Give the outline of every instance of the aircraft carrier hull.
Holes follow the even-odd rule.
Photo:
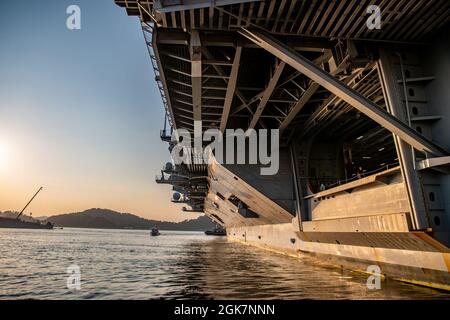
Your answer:
[[[251,181],[252,185],[241,179],[249,175],[243,172],[239,175],[214,162],[208,169],[209,175],[209,192],[205,202],[205,212],[227,226],[227,236],[229,240],[301,259],[302,255],[312,256],[340,268],[344,267],[367,273],[373,265],[380,269],[382,276],[419,285],[432,287],[450,291],[450,251],[445,245],[438,241],[431,231],[410,231],[411,225],[406,190],[401,178],[400,168],[396,167],[317,194],[312,198],[320,199],[321,204],[312,213],[318,219],[300,222],[298,217],[292,217],[273,199],[277,188],[281,190],[290,189],[279,173],[272,183],[265,181],[262,187],[268,186],[272,193],[269,198],[257,189],[261,186],[256,180]],[[216,195],[237,197],[258,213],[260,217],[251,219],[238,217],[237,209]],[[272,222],[259,224],[266,219]],[[325,205],[324,211],[319,207]],[[351,194],[347,192],[350,188]]]
[[[282,0],[164,1],[116,0],[128,13],[139,17],[166,115],[161,139],[169,144],[172,160],[163,167],[155,182],[173,185],[174,196],[172,202],[187,204],[184,212],[203,212],[226,229],[229,240],[297,257],[311,255],[333,264],[371,273],[374,267],[384,276],[417,284],[450,290],[450,197],[450,99],[448,87],[450,76],[449,2],[436,0],[386,1],[376,0],[367,5],[355,0],[286,1]],[[182,141],[178,133],[181,128],[188,134],[205,133],[210,129],[246,131],[243,147],[238,144],[233,153],[246,153],[241,163],[224,161],[217,150],[199,162],[195,144],[183,148],[184,162],[176,163],[173,152]],[[277,170],[269,174],[261,174],[269,165],[264,159],[254,162],[249,159],[267,149],[260,146],[249,154],[252,130],[266,135],[272,145],[277,142]],[[224,141],[237,141],[239,134],[222,136]]]
[[[369,274],[368,267],[374,265],[381,269],[383,277],[444,290],[450,290],[449,281],[449,267],[450,255],[441,244],[436,244],[432,238],[423,233],[395,235],[391,237],[387,235],[377,235],[385,238],[386,242],[380,241],[374,241],[369,237],[353,234],[329,233],[324,236],[330,242],[326,243],[314,242],[309,235],[318,238],[316,234],[301,233],[295,232],[292,224],[275,224],[270,225],[251,227],[240,227],[232,228],[228,233],[228,239],[244,244],[301,259],[302,255],[310,255],[339,268],[343,267]],[[426,249],[409,248],[402,245],[405,240],[416,242]],[[361,240],[357,245],[331,243],[332,240],[344,243],[348,237]],[[397,244],[397,248],[388,247],[393,243]],[[372,243],[376,243],[377,247],[372,247]],[[389,246],[385,244],[389,240]]]

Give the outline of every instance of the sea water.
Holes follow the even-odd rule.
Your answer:
[[[421,299],[450,298],[449,294],[431,289],[393,281],[382,281],[380,289],[368,290],[366,275],[323,265],[313,258],[296,259],[229,241],[224,237],[207,236],[200,232],[161,231],[161,236],[151,237],[149,231],[84,229],[66,228],[49,230],[0,229],[0,299]]]

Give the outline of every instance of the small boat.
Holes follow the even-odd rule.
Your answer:
[[[220,236],[226,236],[226,230],[220,227],[216,226],[213,230],[209,230],[205,231],[206,236],[207,235]]]
[[[160,234],[159,229],[157,227],[153,227],[151,230],[151,236],[159,236]]]

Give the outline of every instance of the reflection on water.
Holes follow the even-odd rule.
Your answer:
[[[318,265],[316,260],[308,258],[298,260],[235,243],[229,242],[224,238],[209,237],[200,233],[163,231],[160,237],[151,237],[147,231],[81,229],[43,230],[0,229],[0,299],[12,298],[55,299],[169,299],[177,298],[200,299],[401,299],[413,299],[450,298],[450,294],[392,281],[382,282],[382,290],[367,290],[365,275]],[[67,266],[75,264],[81,267],[81,291],[71,291],[67,289]]]

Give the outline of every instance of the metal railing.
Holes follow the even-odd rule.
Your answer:
[[[160,71],[159,72],[156,56],[152,44],[153,33],[154,27],[154,22],[147,22],[141,21],[141,25],[143,34],[151,61],[154,72],[155,78],[157,85],[163,104],[170,126],[173,127],[172,119],[170,115],[168,101],[161,78]]]
[[[371,171],[363,172],[359,175],[355,175],[350,178],[341,180],[338,180],[337,182],[325,186],[325,190],[327,190],[337,186],[361,179],[362,178],[384,171],[391,169],[400,165],[397,161],[394,163],[386,164],[379,168]]]

